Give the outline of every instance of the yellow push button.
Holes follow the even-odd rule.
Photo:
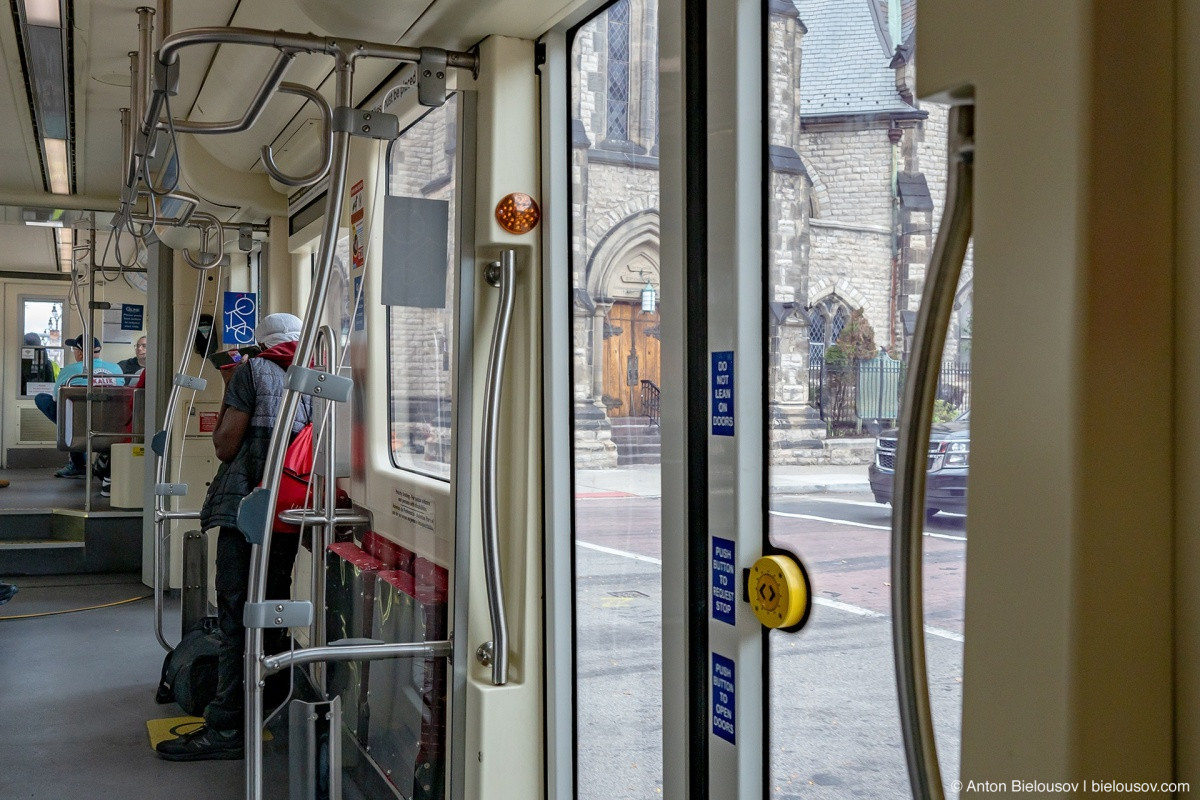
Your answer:
[[[751,568],[748,583],[749,602],[756,616],[763,625],[769,628],[787,628],[796,625],[805,617],[810,601],[810,593],[804,572],[794,560],[784,555],[769,555],[759,558]]]

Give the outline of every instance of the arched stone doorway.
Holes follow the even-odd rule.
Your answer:
[[[598,244],[589,263],[588,291],[595,304],[598,336],[593,336],[592,370],[592,395],[603,404],[609,417],[647,416],[651,410],[644,407],[642,381],[648,381],[656,392],[661,385],[661,358],[658,301],[661,285],[659,274],[659,221],[657,211],[652,209],[632,214],[610,230]],[[643,297],[648,287],[654,296],[653,310],[646,310]]]

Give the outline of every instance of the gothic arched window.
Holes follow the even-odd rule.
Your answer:
[[[849,320],[850,314],[848,307],[836,297],[830,296],[811,307],[808,311],[809,325],[809,349],[810,361],[822,360],[828,346],[835,343]]]
[[[630,18],[630,0],[622,0],[610,8],[607,13],[608,60],[606,91],[606,139],[611,141],[629,142],[630,65],[631,53]]]

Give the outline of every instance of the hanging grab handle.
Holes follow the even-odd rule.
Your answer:
[[[201,223],[196,226],[201,228],[203,232],[203,242],[199,261],[193,258],[189,250],[183,249],[181,253],[184,260],[189,266],[199,270],[208,270],[217,265],[221,262],[225,247],[224,228],[220,220],[213,215],[205,212],[195,212],[190,216]],[[218,245],[215,252],[207,252],[209,234],[213,231],[217,233]]]
[[[974,137],[973,105],[952,107],[949,118],[948,167],[946,205],[918,312],[912,359],[905,384],[898,448],[891,541],[892,571],[893,639],[901,724],[913,797],[919,800],[944,800],[931,712],[924,644],[922,569],[924,503],[930,431],[940,362],[957,284],[972,231],[972,192]]]
[[[306,86],[292,83],[281,83],[278,88],[279,92],[297,95],[307,98],[322,112],[322,159],[319,166],[305,175],[294,177],[283,172],[275,165],[271,145],[265,145],[261,148],[260,155],[265,169],[276,181],[287,186],[296,187],[308,186],[319,181],[327,175],[331,167],[333,151],[332,126],[333,122],[332,111],[327,101],[316,91]]]
[[[491,342],[485,387],[485,401],[483,417],[481,483],[484,564],[492,634],[490,658],[493,685],[505,685],[508,679],[508,635],[499,547],[497,486],[498,480],[497,445],[506,348],[510,330],[514,303],[516,251],[508,250],[502,253],[500,261],[489,264],[485,272],[486,281],[501,291]],[[487,644],[480,651],[487,653]]]

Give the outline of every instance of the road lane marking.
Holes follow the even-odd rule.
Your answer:
[[[869,618],[890,619],[888,614],[857,606],[840,601],[822,597],[813,597],[813,603],[845,612]],[[962,634],[928,625],[924,625],[927,634],[962,643],[966,640]]]
[[[821,498],[805,496],[799,496],[791,495],[790,499],[799,499],[800,502],[810,502],[827,503],[867,507],[878,509],[886,508],[888,506],[871,501],[860,501],[835,498]]]
[[[577,540],[575,545],[599,552],[620,556],[661,566],[662,560],[657,558],[612,548]]]
[[[870,500],[843,500],[840,498],[813,498],[792,494],[789,499],[798,500],[802,503],[832,503],[840,505],[853,506],[862,506],[866,509],[887,509],[888,505],[883,503],[876,503]],[[959,513],[943,510],[942,514],[951,517],[966,517],[965,513]]]
[[[783,517],[830,523],[882,531],[891,531],[891,527],[818,516],[804,514],[771,510],[770,514]],[[966,537],[925,531],[925,536],[956,541],[967,541]]]
[[[890,615],[840,601],[822,597],[814,597],[812,601],[816,604],[864,617],[883,619],[888,619]],[[582,541],[577,540],[576,545],[587,549],[640,561],[661,565],[662,561],[656,558]],[[964,642],[964,635],[955,632],[926,625],[925,630],[928,634],[960,643]]]

